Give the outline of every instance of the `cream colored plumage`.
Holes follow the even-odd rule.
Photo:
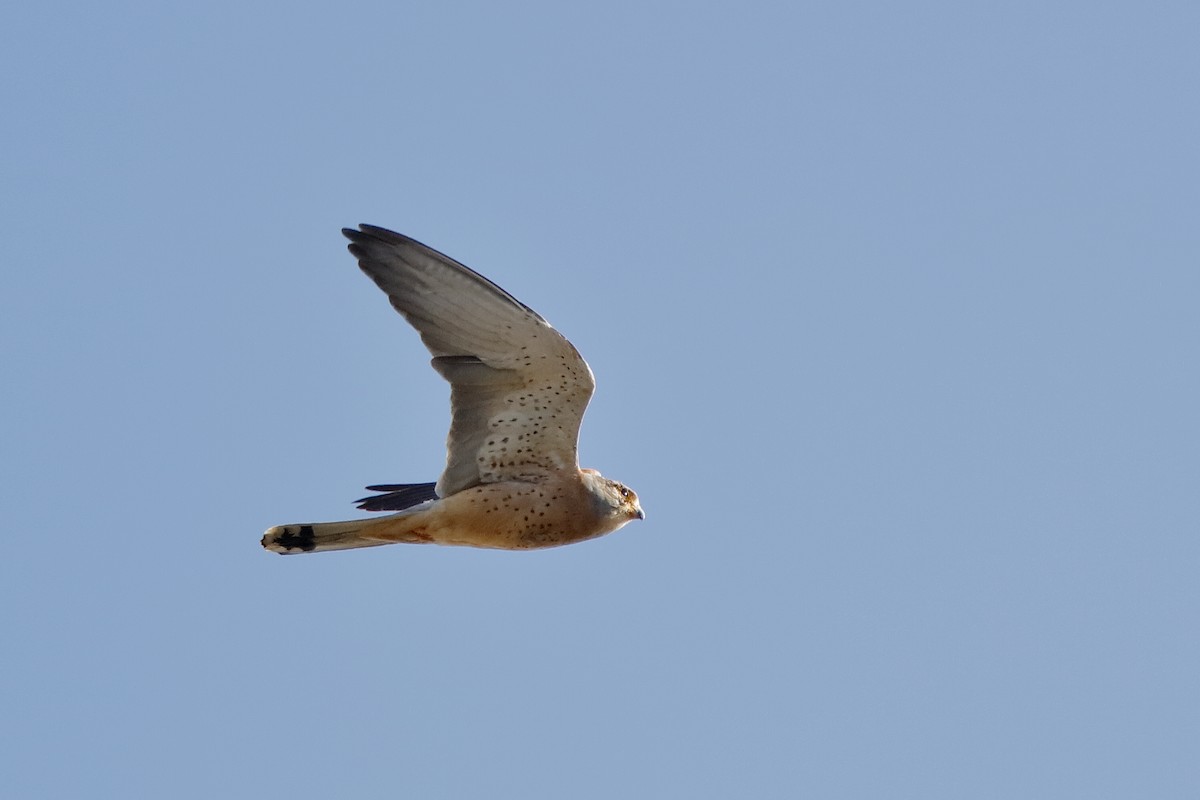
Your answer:
[[[577,459],[578,430],[595,384],[590,368],[570,343],[534,311],[479,274],[423,244],[383,228],[361,225],[359,230],[343,229],[362,270],[388,295],[393,306],[416,328],[433,357],[432,365],[451,385],[452,416],[445,469],[436,484],[369,486],[386,493],[359,501],[368,510],[398,510],[397,514],[354,521],[287,525],[269,529],[261,541],[265,548],[283,554],[366,547],[398,542],[442,544],[517,550],[563,545],[603,535],[644,516],[635,492],[593,470],[580,470]]]

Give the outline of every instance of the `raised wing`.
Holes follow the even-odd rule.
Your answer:
[[[361,268],[389,297],[393,306],[416,328],[433,357],[432,366],[451,383],[452,422],[447,442],[447,465],[436,486],[438,496],[445,497],[477,484],[513,480],[535,480],[554,470],[577,469],[577,440],[581,419],[595,386],[591,370],[572,345],[537,313],[487,279],[462,264],[410,238],[382,228],[360,224],[360,230],[342,229]]]

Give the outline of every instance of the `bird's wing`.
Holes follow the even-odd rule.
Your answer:
[[[393,306],[416,328],[433,357],[432,366],[451,383],[452,420],[447,443],[447,465],[437,484],[437,494],[443,498],[477,484],[513,480],[535,480],[553,471],[577,468],[577,440],[581,419],[595,386],[591,370],[572,345],[537,313],[487,279],[462,264],[410,238],[382,228],[360,224],[360,230],[342,229],[361,268],[389,297]]]

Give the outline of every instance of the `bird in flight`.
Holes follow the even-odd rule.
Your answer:
[[[433,357],[431,366],[451,384],[451,418],[445,469],[436,483],[374,485],[366,488],[379,493],[357,501],[363,510],[397,512],[386,516],[341,522],[294,524],[272,527],[262,537],[262,547],[282,555],[408,543],[427,543],[513,550],[544,548],[591,539],[617,530],[631,520],[645,518],[635,491],[578,464],[577,445],[580,422],[595,386],[592,371],[571,343],[538,314],[479,273],[410,238],[380,227],[360,225],[358,230],[342,229],[361,268],[388,296],[393,306],[418,332]]]

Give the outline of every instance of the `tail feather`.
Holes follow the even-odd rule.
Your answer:
[[[291,554],[349,549],[383,545],[390,542],[366,536],[368,529],[379,519],[366,519],[354,521],[276,526],[269,529],[262,538],[262,546],[273,552],[286,555]]]

